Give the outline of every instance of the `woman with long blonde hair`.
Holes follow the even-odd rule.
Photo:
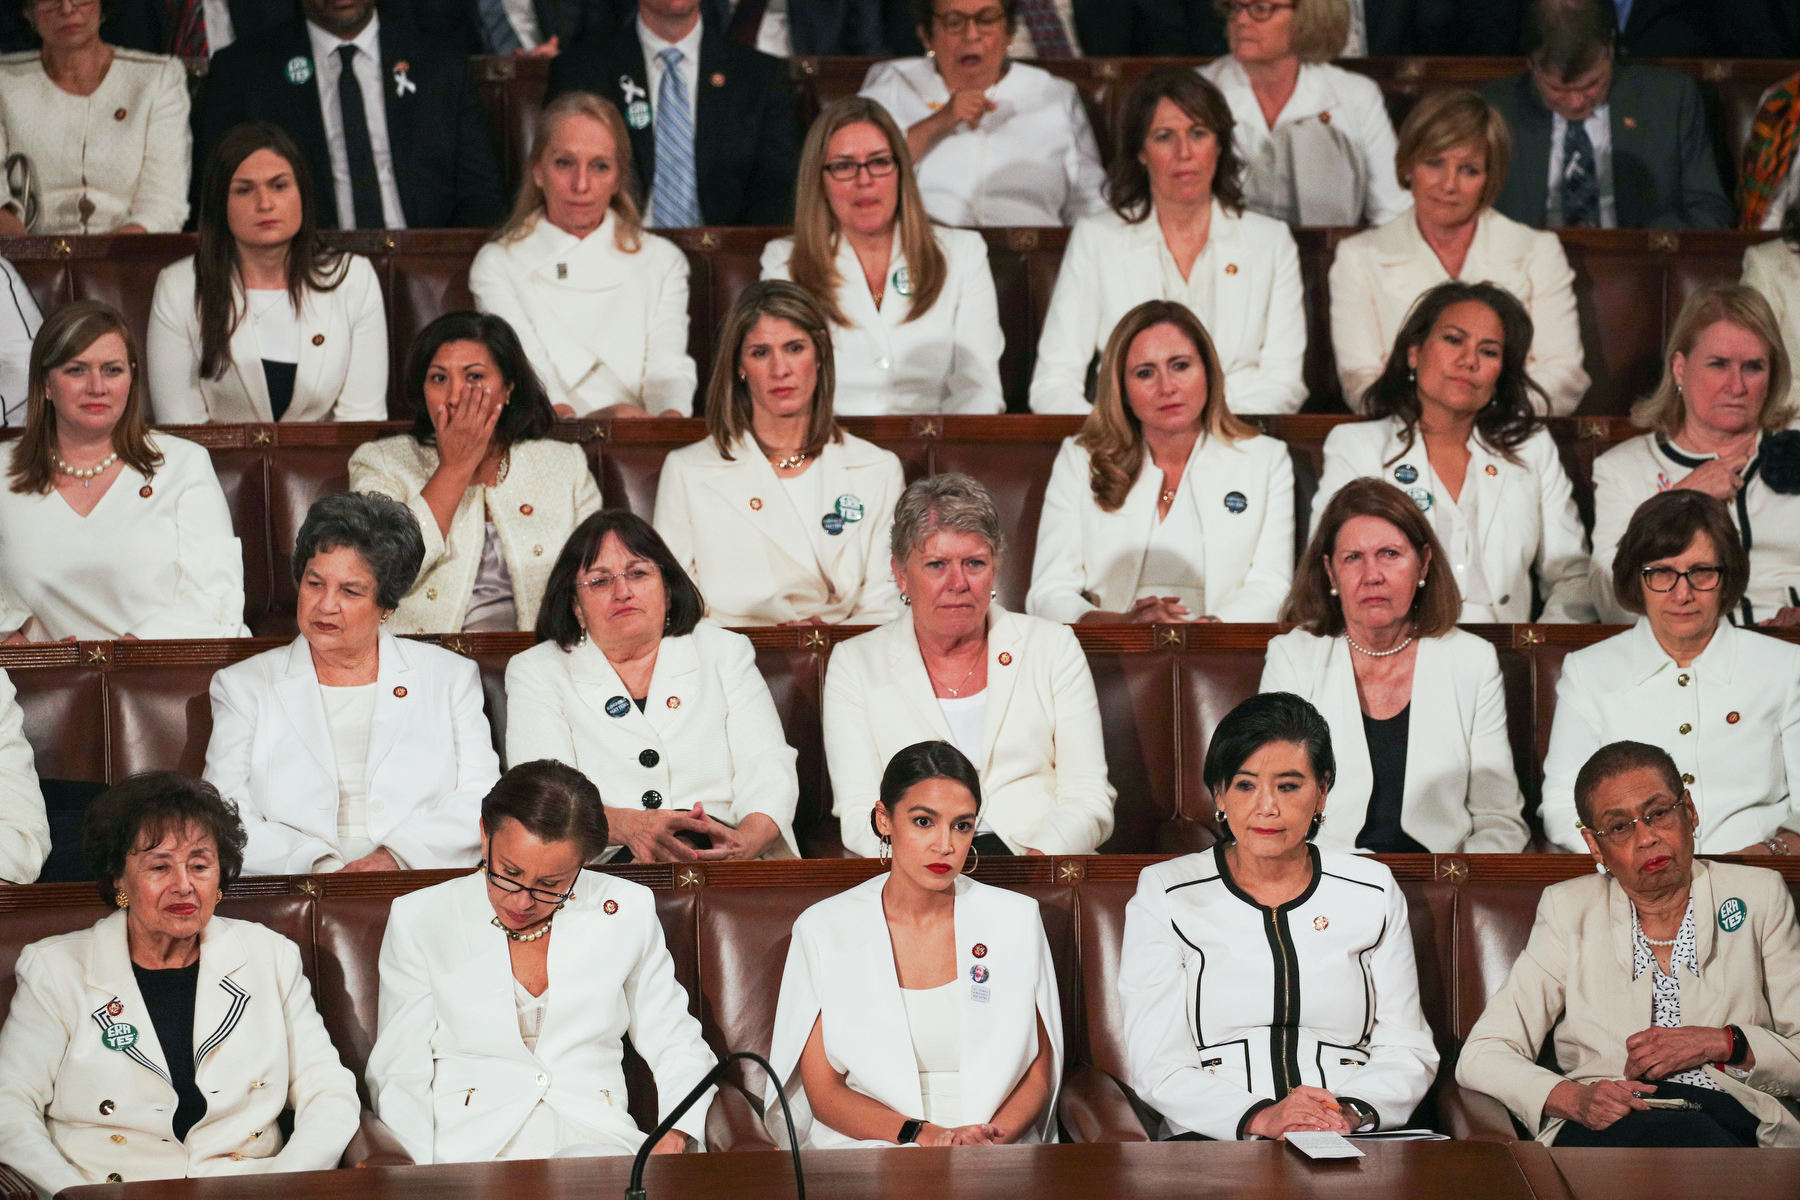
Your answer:
[[[844,415],[945,412],[996,413],[1004,410],[998,368],[1003,341],[985,241],[977,232],[934,226],[925,210],[905,136],[878,102],[851,96],[828,105],[811,128],[801,155],[794,235],[769,242],[762,257],[762,279],[789,279],[811,293],[829,319],[839,370],[836,409]]]

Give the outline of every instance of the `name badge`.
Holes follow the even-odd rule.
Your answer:
[[[972,984],[970,990],[970,999],[976,1003],[985,1004],[989,1002],[991,997],[990,987],[979,984]]]

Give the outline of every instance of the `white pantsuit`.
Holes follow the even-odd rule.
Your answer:
[[[1406,834],[1434,853],[1512,853],[1524,850],[1528,834],[1507,731],[1504,687],[1493,645],[1476,636],[1454,628],[1442,636],[1418,638],[1408,722],[1402,825]],[[1331,729],[1337,772],[1317,841],[1324,848],[1350,852],[1365,824],[1374,777],[1349,645],[1343,637],[1323,638],[1296,628],[1269,641],[1259,692],[1294,692],[1317,708]]]
[[[896,223],[884,294],[879,306],[870,292],[860,261],[848,240],[841,238],[835,263],[840,279],[836,300],[850,324],[831,326],[835,373],[833,411],[838,417],[934,413],[993,414],[1005,411],[998,366],[1004,343],[985,239],[976,231],[932,227],[946,260],[946,280],[932,307],[915,317],[911,311],[914,288]],[[761,278],[789,280],[793,238],[785,237],[769,241],[762,255]]]
[[[1109,211],[1080,221],[1071,233],[1043,325],[1030,392],[1030,409],[1038,413],[1085,413],[1091,408],[1083,388],[1091,359],[1103,350],[1118,321],[1140,303],[1155,299],[1185,300],[1183,293],[1199,282],[1213,297],[1208,311],[1195,311],[1215,345],[1225,377],[1226,401],[1232,412],[1283,413],[1298,411],[1307,394],[1302,374],[1307,338],[1297,249],[1286,224],[1250,212],[1234,215],[1215,199],[1207,243],[1183,287],[1154,211],[1134,224]]]
[[[1201,534],[1191,546],[1187,572],[1204,582],[1204,614],[1225,621],[1274,621],[1291,582],[1294,532],[1293,471],[1286,444],[1261,435],[1235,441],[1204,435],[1189,455],[1168,519],[1178,518],[1175,506],[1186,506],[1197,521]],[[1167,479],[1146,453],[1140,473],[1118,510],[1106,512],[1096,502],[1090,482],[1090,454],[1072,437],[1059,450],[1045,495],[1026,609],[1031,615],[1069,624],[1094,611],[1125,612],[1140,595],[1160,594],[1153,584],[1163,582],[1147,559],[1158,524],[1157,505]]]
[[[848,1087],[911,1119],[925,1117],[920,1078],[882,899],[886,876],[880,875],[810,907],[795,921],[777,1003],[769,1060],[786,1091],[802,1149],[882,1146],[893,1143],[852,1139],[815,1117],[800,1078],[800,1058],[815,1025],[820,1027],[826,1059]],[[1027,896],[963,878],[953,881],[960,1031],[959,1081],[963,1124],[988,1123],[1025,1075],[1039,1054],[1038,1024],[1042,1021],[1052,1054],[1052,1089],[1043,1110],[1018,1142],[1057,1141],[1055,1090],[1062,1077],[1063,1045],[1058,985],[1037,902]],[[786,1125],[771,1081],[765,1088],[765,1123],[779,1146],[788,1145]],[[979,966],[982,982],[974,982],[971,972]]]
[[[735,828],[754,812],[773,820],[789,853],[798,854],[791,829],[799,795],[796,760],[748,639],[703,620],[690,635],[662,638],[643,711],[639,711],[605,654],[588,638],[566,651],[547,640],[514,657],[507,666],[507,762],[513,765],[548,757],[575,766],[595,782],[609,807],[689,809],[701,803],[706,814]]]
[[[368,839],[392,852],[404,868],[425,869],[466,866],[477,860],[480,802],[500,776],[475,662],[437,646],[399,639],[384,631],[380,636],[374,709],[366,760]],[[204,777],[237,805],[250,837],[243,856],[245,875],[302,874],[321,866],[342,865],[338,827],[339,785],[331,735],[309,646],[304,637],[216,672],[210,688],[213,721]]]
[[[521,1040],[507,938],[495,927],[485,877],[478,872],[396,898],[391,907],[379,961],[379,1026],[365,1075],[375,1112],[419,1164],[488,1161],[496,1158],[542,1104],[552,1111],[557,1126],[589,1153],[633,1154],[645,1139],[630,1115],[622,1045],[626,1036],[654,1073],[660,1117],[667,1115],[716,1062],[690,1012],[692,1000],[677,981],[650,889],[621,879],[583,870],[574,881],[574,897],[555,915],[548,949],[548,1010],[534,1050]],[[674,1127],[703,1145],[710,1092]]]
[[[16,884],[34,883],[50,851],[51,841],[45,801],[41,793],[32,748],[24,736],[22,710],[16,698],[16,690],[5,670],[0,670],[0,880]]]
[[[293,394],[282,421],[386,421],[389,364],[387,318],[379,282],[368,258],[346,253],[333,271],[342,281],[330,291],[303,290],[297,317],[300,340]],[[195,260],[191,256],[165,267],[156,280],[147,346],[152,407],[158,424],[265,423],[274,420],[256,324],[249,312],[241,283],[233,288],[238,321],[230,337],[224,374],[216,379],[201,377],[201,327],[196,304]]]
[[[16,964],[18,987],[0,1035],[0,1160],[24,1175],[44,1197],[83,1184],[332,1169],[357,1129],[360,1109],[353,1075],[343,1065],[316,1009],[298,946],[260,924],[214,916],[202,930],[194,1008],[195,1083],[207,1101],[205,1111],[180,1142],[171,1137],[177,1097],[169,1078],[168,1061],[138,988],[129,953],[125,912],[116,912],[91,927],[25,946]],[[123,1024],[135,1032],[135,1043],[116,1051],[103,1040],[109,1027]],[[293,1135],[284,1140],[278,1119],[292,1109]]]
[[[986,703],[980,754],[970,756],[983,784],[982,819],[1016,853],[1028,848],[1065,855],[1092,853],[1113,831],[1115,793],[1108,780],[1097,696],[1085,655],[1068,627],[1003,610],[996,604],[989,608]],[[892,622],[834,647],[823,687],[823,734],[833,792],[833,813],[840,820],[844,846],[854,854],[875,858],[879,847],[869,819],[884,768],[896,752],[923,740],[954,740],[934,693],[909,612]]]
[[[699,588],[714,622],[728,626],[763,626],[816,618],[830,624],[881,624],[898,614],[899,597],[890,566],[889,540],[894,506],[905,486],[900,462],[894,454],[847,433],[837,442],[827,442],[805,473],[820,476],[812,485],[818,510],[799,511],[752,437],[739,439],[728,462],[710,438],[668,454],[658,482],[654,526]]]
[[[1800,363],[1800,256],[1783,240],[1778,238],[1746,248],[1743,259],[1741,283],[1757,289],[1768,301],[1781,331],[1791,371]],[[1783,398],[1770,396],[1770,402],[1779,403]],[[1790,385],[1790,396],[1796,394]]]

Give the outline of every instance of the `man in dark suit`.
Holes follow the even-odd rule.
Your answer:
[[[607,31],[619,22],[618,0],[529,0],[530,19],[523,28],[509,16],[512,8],[505,0],[406,0],[409,18],[423,33],[466,55],[519,54],[550,57],[583,36]],[[384,13],[398,11],[396,0],[384,4]]]
[[[613,31],[566,48],[553,62],[550,95],[580,88],[612,101],[626,118],[637,179],[649,223],[656,227],[691,225],[785,225],[791,221],[799,132],[785,61],[753,50],[701,21],[701,0],[640,0],[636,19]]]
[[[244,121],[265,120],[284,127],[305,151],[314,181],[322,225],[344,228],[491,227],[499,222],[505,199],[485,120],[468,73],[466,59],[431,41],[396,13],[377,18],[373,0],[301,0],[305,16],[233,45],[215,56],[196,120],[195,180],[201,179],[206,154],[230,128]]]
[[[181,29],[180,12],[167,0],[119,0],[109,7],[101,28],[101,39],[109,45],[159,54],[188,53],[196,56],[215,53],[231,40],[252,37],[292,17],[298,10],[295,0],[215,0],[216,6],[230,18],[230,38],[219,38],[206,28],[208,3],[194,0],[196,12],[187,29]],[[17,4],[0,4],[0,52],[39,49],[40,40],[23,18]]]
[[[1506,216],[1536,227],[1624,227],[1723,228],[1734,223],[1734,209],[1722,188],[1699,89],[1689,77],[1657,68],[1615,62],[1616,14],[1612,0],[1533,0],[1527,9],[1524,32],[1528,74],[1488,85],[1483,92],[1504,117],[1514,137],[1511,167],[1495,207]]]

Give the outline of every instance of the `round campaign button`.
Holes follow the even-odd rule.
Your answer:
[[[652,114],[649,104],[644,99],[635,99],[627,105],[625,117],[630,127],[635,130],[642,130],[650,126]]]
[[[626,696],[613,696],[607,701],[604,707],[607,715],[616,719],[624,717],[629,711],[631,707],[631,701]]]
[[[864,506],[861,499],[852,494],[844,494],[837,498],[834,504],[834,512],[846,522],[853,523],[861,521],[864,516]]]
[[[1235,490],[1227,493],[1224,499],[1224,507],[1233,514],[1240,514],[1247,510],[1248,504],[1247,497],[1242,493]]]
[[[821,521],[822,527],[827,534],[835,536],[841,535],[845,527],[845,519],[836,512],[825,514]]]
[[[894,273],[892,277],[894,288],[899,296],[908,297],[912,294],[913,287],[909,267],[901,266]]]
[[[1409,463],[1402,463],[1394,469],[1394,477],[1401,485],[1409,485],[1415,483],[1419,476],[1416,467]]]
[[[304,85],[310,82],[313,76],[313,66],[311,60],[304,56],[295,56],[287,61],[284,70],[287,80],[293,85]]]
[[[1720,929],[1726,933],[1734,932],[1743,925],[1747,917],[1747,907],[1740,898],[1733,897],[1723,901],[1718,910],[1717,920]]]
[[[970,977],[973,982],[978,984],[986,982],[990,976],[989,969],[984,965],[979,963],[972,966],[970,970]]]
[[[110,1050],[123,1051],[132,1047],[138,1039],[138,1032],[130,1023],[114,1022],[106,1026],[103,1032],[103,1042]]]
[[[1408,496],[1412,499],[1422,512],[1430,510],[1433,504],[1433,496],[1427,489],[1416,487],[1410,487],[1406,489]]]

